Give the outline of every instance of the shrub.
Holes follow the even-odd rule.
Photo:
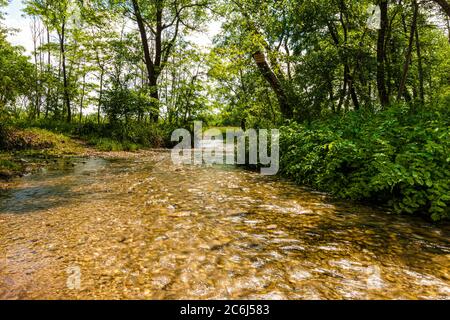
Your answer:
[[[91,146],[95,146],[98,150],[103,151],[109,152],[110,151],[122,151],[123,149],[122,143],[119,142],[115,140],[106,138],[92,138],[88,141]]]
[[[413,114],[407,109],[397,106],[379,114],[351,113],[343,117],[334,117],[325,121],[317,121],[307,125],[293,123],[281,129],[281,171],[298,182],[329,192],[338,197],[357,200],[368,200],[387,203],[398,213],[407,213],[411,214],[426,213],[434,220],[449,219],[450,190],[449,186],[450,176],[449,162],[450,132],[448,110],[435,108],[433,112],[421,110]]]
[[[116,145],[113,149],[117,148],[124,143],[124,149],[136,150],[141,147],[159,147],[164,145],[164,140],[165,130],[158,125],[139,122],[131,120],[127,123],[123,122],[108,123],[98,124],[92,121],[88,121],[83,123],[70,123],[49,119],[42,119],[33,121],[21,119],[14,122],[14,127],[21,128],[38,128],[50,131],[80,138],[89,141],[91,145],[95,146],[98,144],[103,145],[102,148],[109,149],[114,139]]]
[[[4,159],[0,159],[0,170],[4,170],[5,169],[13,171],[17,171],[20,170],[20,165],[15,162],[8,160]]]

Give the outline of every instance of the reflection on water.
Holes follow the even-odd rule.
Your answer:
[[[170,161],[170,154],[162,152],[149,152],[144,155],[124,160],[80,159],[59,162],[45,171],[13,182],[0,192],[0,298],[82,298],[93,299],[116,298],[141,299],[235,299],[240,298],[263,299],[324,299],[435,298],[448,299],[450,295],[450,231],[448,225],[438,227],[416,218],[394,216],[362,206],[332,201],[322,194],[304,189],[284,181],[229,167],[173,166]],[[67,285],[70,271],[75,269],[80,271],[80,290]]]
[[[40,173],[26,178],[15,185],[12,189],[1,192],[0,197],[0,208],[9,212],[20,213],[24,214],[63,205],[69,200],[72,201],[79,200],[84,201],[86,195],[90,194],[89,190],[84,188],[85,185],[96,181],[97,174],[102,172],[105,168],[106,161],[101,159],[79,160],[77,162],[59,159],[52,167],[50,171],[44,168]]]

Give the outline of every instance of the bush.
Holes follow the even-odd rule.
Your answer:
[[[42,119],[33,121],[22,119],[14,121],[14,127],[21,128],[39,128],[58,133],[62,133],[70,136],[77,137],[89,141],[91,145],[95,146],[99,145],[102,151],[113,151],[108,149],[112,148],[114,151],[125,150],[134,151],[142,147],[160,147],[164,145],[164,141],[163,136],[166,132],[157,125],[139,122],[131,120],[128,123],[122,122],[97,124],[96,122],[90,121],[83,123],[70,123],[49,119]]]
[[[0,159],[0,170],[5,170],[5,169],[13,171],[18,171],[21,169],[20,165],[15,162],[8,160],[4,159]]]
[[[341,118],[334,117],[325,121],[317,121],[307,125],[291,124],[281,129],[281,171],[296,181],[333,194],[342,198],[373,201],[387,203],[398,213],[407,213],[412,214],[425,213],[435,220],[439,220],[449,218],[450,187],[449,189],[450,173],[449,165],[450,138],[449,115],[447,110],[436,108],[432,111],[419,110],[413,114],[409,109],[397,106],[379,114],[351,113]]]
[[[113,151],[122,151],[123,147],[121,143],[115,140],[110,139],[106,138],[93,138],[89,140],[89,145],[94,146],[99,150],[102,151],[108,151],[106,152]]]
[[[101,151],[109,152],[110,151],[129,151],[133,152],[136,151],[142,147],[142,146],[139,145],[128,141],[125,141],[121,142],[113,139],[103,138],[91,138],[88,143],[92,146]]]

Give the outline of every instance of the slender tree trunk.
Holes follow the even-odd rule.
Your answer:
[[[333,113],[336,113],[336,107],[334,103],[335,98],[334,98],[333,81],[331,77],[328,82],[328,87],[330,103],[331,109]]]
[[[35,94],[34,99],[34,107],[32,113],[33,118],[40,118],[40,106],[39,83],[39,73],[38,48],[38,42],[40,38],[40,34],[38,22],[37,18],[33,16],[32,33],[33,48],[34,64],[34,72],[35,80],[34,78],[35,83],[34,94]]]
[[[35,49],[34,57],[35,63],[35,114],[37,117],[38,119],[40,116],[40,104],[39,85],[39,71],[38,67],[37,48],[36,44],[34,45]]]
[[[407,49],[405,62],[404,65],[402,77],[400,83],[400,85],[397,96],[397,101],[399,101],[403,95],[403,93],[405,89],[408,73],[411,62],[412,53],[414,40],[417,24],[418,9],[418,5],[416,0],[414,0],[413,3],[413,7],[414,9],[412,21],[408,47]]]
[[[450,44],[450,17],[447,17],[446,20],[447,28],[448,36],[448,40]]]
[[[357,111],[359,108],[359,103],[358,99],[353,83],[354,83],[352,75],[351,75],[347,52],[346,50],[348,42],[348,19],[346,14],[347,10],[344,0],[340,0],[339,4],[340,14],[339,19],[343,30],[344,38],[344,43],[343,41],[344,47],[343,57],[344,69],[344,79],[347,83],[349,93],[355,108]],[[335,41],[337,47],[339,44],[339,38],[335,34]],[[346,94],[344,91],[344,95]]]
[[[359,110],[360,108],[359,100],[355,89],[353,84],[353,80],[350,75],[349,82],[350,94],[355,110]]]
[[[98,100],[97,113],[97,120],[98,124],[100,124],[101,118],[101,110],[103,91],[104,73],[104,68],[101,68],[100,81],[99,96]]]
[[[47,43],[48,47],[47,58],[47,76],[50,77],[51,67],[51,59],[50,40],[50,32],[48,26],[47,29]],[[45,118],[48,118],[49,110],[50,106],[51,86],[50,84],[47,84],[47,92],[46,103]]]
[[[415,33],[416,45],[416,49],[418,62],[418,66],[419,86],[419,98],[422,105],[425,101],[424,86],[423,64],[422,59],[421,48],[419,34],[418,28],[416,27]]]
[[[61,31],[60,40],[60,48],[62,60],[63,85],[64,89],[63,87],[64,102],[67,112],[67,122],[71,122],[72,118],[71,109],[70,97],[69,92],[69,87],[67,73],[66,61],[65,40],[65,22],[63,22]]]
[[[382,106],[385,107],[389,105],[389,98],[386,87],[385,71],[386,53],[386,34],[388,23],[388,0],[380,0],[381,18],[381,27],[378,33],[377,52],[377,83],[379,98]]]
[[[84,72],[83,76],[83,80],[82,91],[80,101],[80,110],[79,121],[81,124],[82,120],[84,104],[85,93],[86,85],[86,75]]]
[[[337,107],[334,112],[340,113],[344,100],[345,96],[347,92],[348,75],[347,73],[348,69],[344,66],[344,77],[343,81],[342,88],[340,91],[339,99]],[[340,42],[338,34],[334,25],[332,22],[328,21],[327,24],[329,32],[336,47],[338,47]]]
[[[338,105],[337,110],[338,113],[340,113],[342,109],[343,103],[344,105],[345,98],[347,94],[348,78],[348,69],[344,67],[344,76],[342,88]]]

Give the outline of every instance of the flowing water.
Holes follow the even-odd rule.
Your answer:
[[[450,299],[450,228],[446,225],[436,226],[418,218],[390,215],[383,211],[351,203],[333,201],[323,194],[311,191],[285,181],[232,167],[174,166],[168,152],[154,151],[123,159],[103,159],[99,158],[62,160],[39,173],[8,183],[0,192],[0,298],[13,299],[295,299]]]

